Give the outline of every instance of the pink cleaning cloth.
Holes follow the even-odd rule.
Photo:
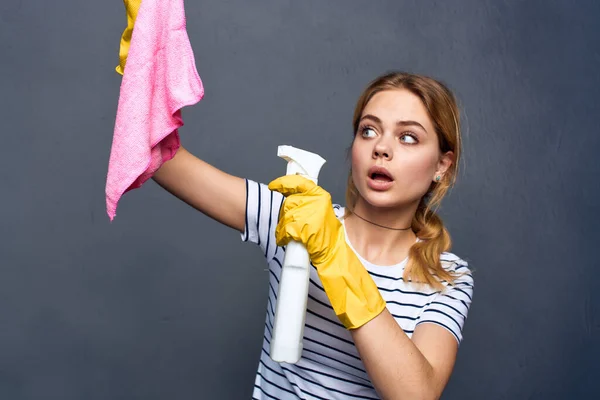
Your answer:
[[[196,69],[195,60],[187,32],[183,0],[142,0],[135,23],[125,69],[122,79],[106,184],[106,206],[110,221],[114,219],[118,202],[122,195],[128,191],[139,187],[155,173],[163,163],[173,158],[180,145],[178,130],[183,124],[181,108],[199,102],[204,96],[204,87]]]

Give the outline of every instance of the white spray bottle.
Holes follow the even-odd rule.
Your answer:
[[[310,262],[309,255],[304,245],[300,242],[290,241],[286,247],[279,284],[278,295],[276,305],[272,338],[270,344],[270,358],[276,362],[295,363],[299,360],[303,349],[303,335],[305,322],[310,272]],[[291,146],[278,146],[278,156],[288,161],[286,175],[299,174],[318,183],[318,176],[321,168],[326,161],[319,155],[295,148]]]

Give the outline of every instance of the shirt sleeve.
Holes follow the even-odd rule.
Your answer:
[[[417,325],[428,322],[436,324],[446,329],[452,333],[460,346],[462,339],[462,332],[472,300],[474,285],[474,280],[466,262],[462,260],[455,262],[455,271],[460,274],[453,284],[447,286],[445,290],[438,294],[434,300],[427,306],[423,312]]]
[[[278,247],[275,241],[275,229],[277,225],[280,210],[283,203],[284,197],[281,193],[271,190],[265,184],[246,179],[246,203],[245,230],[241,235],[241,239],[246,242],[250,242],[259,246],[263,252],[268,261],[274,257]]]

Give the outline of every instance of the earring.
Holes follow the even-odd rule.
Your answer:
[[[436,180],[435,178],[436,182],[439,182],[441,178],[441,176],[440,175],[436,176]]]

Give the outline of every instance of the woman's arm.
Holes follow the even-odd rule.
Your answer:
[[[428,323],[419,324],[410,339],[404,332],[387,309],[362,327],[351,331],[355,344],[372,382],[380,395],[384,400],[403,399],[439,399],[448,381],[455,363],[458,345],[454,336],[444,328],[434,324]]]
[[[284,245],[293,240],[302,242],[306,247],[335,313],[346,328],[350,331],[357,349],[375,388],[384,399],[436,399],[440,397],[453,369],[463,324],[471,301],[472,277],[467,273],[463,282],[456,281],[425,308],[421,313],[420,320],[411,338],[407,336],[388,310],[379,290],[369,273],[346,241],[343,227],[333,211],[330,194],[311,181],[299,175],[286,175],[269,182],[269,189],[279,192],[286,197],[280,213],[280,218],[275,231],[278,246]],[[455,324],[455,331],[444,328],[451,323]],[[437,309],[444,306],[444,311]]]
[[[244,233],[245,225],[246,191],[245,180],[228,174],[199,159],[180,146],[175,156],[170,160],[162,165],[160,169],[154,173],[153,179],[166,190],[191,206],[213,219],[239,231]]]

